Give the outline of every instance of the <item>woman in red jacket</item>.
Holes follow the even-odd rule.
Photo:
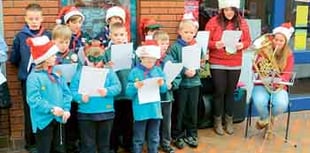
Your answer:
[[[215,132],[219,135],[224,135],[224,130],[222,124],[222,115],[225,114],[225,130],[229,135],[233,134],[233,108],[234,101],[233,94],[240,76],[242,60],[242,52],[251,44],[251,40],[248,26],[244,18],[239,15],[238,11],[240,4],[240,0],[219,0],[219,5],[220,13],[216,16],[212,17],[206,25],[204,30],[210,31],[210,36],[208,48],[209,48],[209,58],[211,73],[213,80],[215,89],[214,96],[214,128]],[[222,35],[225,30],[236,30],[242,32],[240,39],[236,44],[233,44],[237,50],[235,53],[228,53],[226,49],[223,41],[221,41]]]

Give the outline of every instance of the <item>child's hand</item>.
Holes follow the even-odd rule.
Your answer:
[[[191,69],[189,69],[185,71],[185,74],[186,76],[191,78],[192,77],[196,74],[196,71]]]
[[[216,49],[222,49],[224,47],[224,43],[221,41],[217,41],[215,44]]]
[[[243,49],[244,46],[243,43],[240,42],[236,44],[236,49],[239,50]]]
[[[85,94],[83,94],[82,96],[82,100],[85,104],[86,103],[89,101],[89,96]]]
[[[164,84],[164,80],[161,78],[157,80],[158,85],[161,86]]]
[[[108,64],[108,66],[112,68],[114,65],[115,64],[111,61],[110,61],[106,64]]]
[[[105,88],[101,88],[97,90],[102,97],[106,96],[107,92],[107,89]]]
[[[144,82],[138,81],[134,83],[135,87],[139,89],[142,88],[143,84],[143,83]]]
[[[69,119],[71,115],[70,112],[66,111],[63,113],[62,120],[65,124],[66,123],[68,119]]]
[[[58,116],[62,116],[64,114],[64,110],[61,108],[57,106],[56,106],[52,108],[52,111],[53,115]]]

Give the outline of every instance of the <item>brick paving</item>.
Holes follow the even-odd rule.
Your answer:
[[[263,133],[258,131],[252,126],[249,131],[249,135],[254,135],[250,138],[244,139],[245,121],[241,123],[235,124],[235,134],[231,136],[227,135],[222,136],[218,136],[213,132],[212,128],[199,130],[199,144],[198,148],[194,149],[186,147],[182,150],[176,150],[176,153],[260,153],[261,151],[260,147],[263,141]],[[290,144],[284,142],[281,138],[283,138],[285,133],[286,115],[281,115],[276,122],[275,131],[279,137],[274,137],[272,140],[266,141],[262,153],[309,153],[310,151],[310,111],[302,111],[300,112],[295,112],[291,114],[291,119],[289,140],[297,144],[297,148],[292,147]],[[21,149],[17,149],[13,150],[9,148],[0,148],[0,153],[27,153],[26,151]],[[254,117],[252,121],[253,126],[256,120]]]

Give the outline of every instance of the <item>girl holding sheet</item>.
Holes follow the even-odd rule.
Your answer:
[[[233,93],[236,87],[240,74],[241,70],[242,58],[242,51],[246,49],[251,43],[250,35],[248,26],[244,18],[239,15],[238,11],[240,4],[240,0],[218,0],[219,5],[220,13],[216,16],[210,19],[206,25],[204,30],[210,31],[210,37],[208,46],[209,50],[209,58],[211,73],[213,80],[215,89],[214,94],[214,128],[215,132],[219,135],[224,135],[224,131],[222,125],[222,116],[225,112],[225,130],[229,135],[233,134],[233,103],[234,99],[233,97]],[[229,30],[240,31],[242,32],[241,36],[237,43],[232,46],[236,51],[232,52],[228,47],[224,45],[224,42],[222,36],[225,30]]]

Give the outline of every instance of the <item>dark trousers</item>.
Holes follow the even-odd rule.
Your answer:
[[[111,135],[111,149],[112,149],[116,152],[121,145],[126,150],[130,151],[132,146],[133,130],[133,121],[132,102],[129,100],[115,100],[114,105],[115,112],[115,116]]]
[[[233,116],[234,100],[234,92],[236,88],[236,86],[238,82],[241,70],[229,70],[211,69],[211,74],[213,79],[215,92],[214,93],[214,115],[218,117],[224,115],[225,112],[228,116]]]
[[[161,146],[170,146],[171,140],[171,116],[172,106],[172,102],[162,102],[161,104],[163,119],[161,120],[160,133],[160,142]]]
[[[177,92],[177,101],[175,101],[173,107],[175,107],[174,109],[175,117],[174,124],[172,128],[172,135],[173,139],[175,139],[182,138],[186,136],[197,137],[197,123],[198,113],[197,115],[198,107],[198,102],[199,96],[200,86],[195,86],[197,87],[186,88],[180,87],[180,88]]]
[[[160,119],[150,119],[146,120],[140,121],[135,121],[134,123],[134,127],[133,146],[133,153],[142,153],[143,151],[143,146],[146,138],[147,138],[147,147],[148,153],[158,153],[159,142],[160,140],[159,133],[160,123]],[[147,137],[144,136],[147,134]]]
[[[23,101],[24,119],[24,130],[25,144],[25,148],[28,149],[36,144],[35,138],[35,134],[32,132],[32,128],[30,114],[30,109],[27,103],[26,96],[26,80],[22,80],[21,82],[22,94]]]
[[[73,153],[78,152],[78,140],[80,139],[79,132],[78,124],[77,115],[78,104],[75,102],[71,102],[71,107],[70,112],[71,116],[70,117],[67,121],[65,129],[66,133],[66,138],[65,142],[67,149],[69,153]]]
[[[109,153],[110,149],[110,136],[113,123],[113,119],[109,120],[99,121],[83,120],[79,120],[79,125],[81,140],[81,152],[79,153]]]
[[[64,143],[64,130],[63,126],[65,125],[59,123],[54,120],[48,125],[48,126],[41,130],[38,129],[35,136],[36,137],[37,147],[36,145],[38,153],[66,153],[65,147],[63,143]]]

